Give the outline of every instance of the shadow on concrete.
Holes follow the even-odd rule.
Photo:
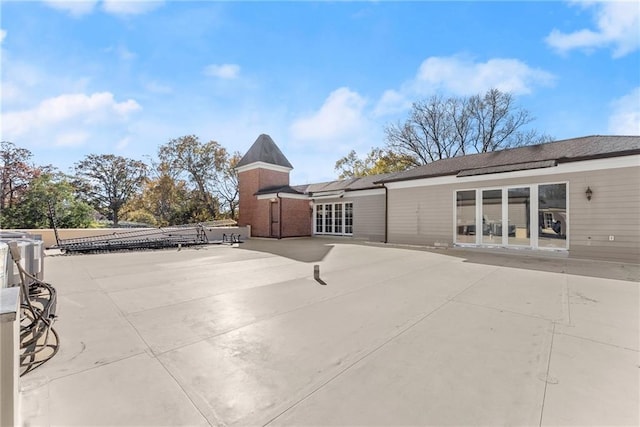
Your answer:
[[[443,249],[423,248],[427,251],[462,258],[465,262],[497,266],[567,274],[608,279],[640,282],[640,264],[573,258],[567,256],[550,253],[544,254],[533,252],[524,252],[494,249],[449,248]]]
[[[302,262],[312,263],[322,261],[333,248],[333,240],[321,238],[295,238],[273,239],[260,239],[252,238],[239,245],[240,249],[269,253]]]
[[[266,239],[248,239],[238,247],[242,249],[263,252],[285,257],[298,261],[310,263],[322,261],[332,249],[335,244],[351,244],[368,246],[387,247],[428,252],[462,258],[465,262],[496,266],[542,271],[608,279],[640,282],[640,264],[573,258],[564,254],[502,249],[470,248],[438,248],[368,242],[352,239],[336,239],[321,237],[306,238]]]

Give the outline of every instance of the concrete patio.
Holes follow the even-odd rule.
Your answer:
[[[62,347],[54,359],[21,379],[23,425],[149,425],[640,425],[640,319],[639,266],[525,254],[495,254],[454,250],[431,251],[324,239],[289,239],[280,241],[251,240],[236,247],[214,246],[190,249],[47,257],[44,278],[58,288],[58,330]],[[313,265],[319,264],[324,286],[313,279]]]

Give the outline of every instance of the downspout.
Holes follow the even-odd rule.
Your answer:
[[[382,185],[385,191],[385,205],[384,224],[384,244],[388,243],[388,189],[384,183]]]
[[[278,202],[279,215],[278,217],[279,221],[278,222],[279,226],[278,235],[278,239],[282,239],[282,220],[283,222],[282,213],[282,200],[278,192],[276,195]]]

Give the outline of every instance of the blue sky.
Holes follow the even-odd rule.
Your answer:
[[[517,103],[537,118],[531,126],[557,139],[597,134],[640,134],[640,7],[637,2],[341,2],[84,1],[0,1],[2,138],[32,151],[37,164],[52,164],[65,171],[86,155],[111,153],[137,159],[156,155],[158,146],[173,138],[194,133],[204,142],[214,139],[231,151],[245,152],[261,132],[271,135],[294,166],[291,183],[299,184],[335,179],[334,162],[353,149],[363,155],[372,147],[384,145],[384,125],[406,118],[411,102],[436,94],[465,96],[483,92],[492,86],[515,94]]]

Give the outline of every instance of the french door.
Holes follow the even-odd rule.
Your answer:
[[[567,249],[568,227],[567,183],[552,183],[510,187],[463,190],[455,192],[455,223],[454,242],[462,245],[528,247],[534,248]]]
[[[339,203],[317,203],[314,207],[315,213],[314,234],[345,235],[351,235],[353,232],[353,202],[341,202]]]

